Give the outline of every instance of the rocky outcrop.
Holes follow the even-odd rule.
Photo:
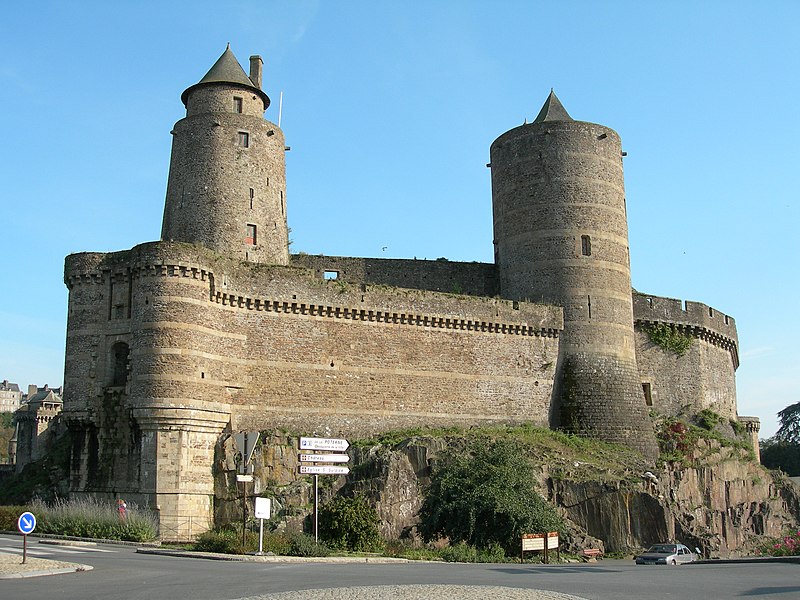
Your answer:
[[[641,463],[628,464],[616,472],[606,466],[593,472],[590,464],[575,462],[573,471],[558,463],[552,452],[543,451],[535,461],[541,494],[558,507],[568,524],[564,550],[576,552],[590,546],[610,552],[625,552],[671,538],[700,549],[705,556],[732,556],[750,553],[761,536],[780,536],[786,529],[799,526],[800,502],[796,487],[750,460],[743,451],[701,440],[693,455],[687,457],[688,465],[668,465],[658,472],[646,474]],[[388,539],[414,536],[422,495],[436,461],[446,453],[463,451],[464,439],[456,436],[450,438],[416,437],[392,444],[379,444],[350,448],[351,472],[347,477],[320,477],[322,501],[338,493],[365,495],[375,507],[381,520],[381,534]],[[290,526],[299,526],[311,510],[312,490],[309,481],[297,477],[297,439],[276,434],[268,439],[254,457],[255,483],[248,493],[270,495],[275,509]],[[240,514],[240,490],[236,488],[232,445],[227,441],[218,451],[217,520],[229,520]]]

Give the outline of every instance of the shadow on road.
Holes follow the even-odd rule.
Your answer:
[[[571,567],[554,565],[552,566],[532,566],[531,567],[521,566],[513,568],[503,567],[495,568],[490,570],[503,573],[512,574],[522,574],[527,575],[532,573],[565,574],[585,573],[588,571],[595,573],[617,573],[621,570],[598,566],[593,566]]]
[[[800,592],[800,586],[776,586],[774,587],[765,587],[753,588],[750,590],[740,593],[739,596],[760,596],[764,595],[787,594]]]

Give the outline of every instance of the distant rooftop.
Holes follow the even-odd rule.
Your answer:
[[[19,386],[15,383],[11,383],[7,380],[3,380],[0,384],[0,391],[6,391],[19,392],[20,390]]]

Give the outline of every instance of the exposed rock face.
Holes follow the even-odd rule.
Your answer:
[[[673,538],[702,551],[705,556],[728,556],[749,553],[760,536],[779,536],[788,528],[797,527],[800,516],[800,499],[794,485],[741,456],[740,451],[701,443],[691,460],[703,466],[672,467],[639,480],[612,481],[582,477],[580,481],[550,474],[547,463],[538,466],[540,492],[556,505],[567,521],[568,530],[563,549],[575,552],[590,546],[610,552],[623,552]],[[381,521],[381,534],[388,539],[413,536],[424,488],[430,480],[431,467],[444,452],[459,452],[463,446],[462,438],[411,438],[393,446],[351,447],[351,473],[347,478],[320,477],[322,501],[338,493],[363,493],[375,506]],[[272,436],[254,457],[256,484],[248,492],[272,496],[275,508],[289,517],[288,526],[299,526],[311,509],[312,491],[310,482],[297,479],[297,441],[285,436]],[[218,454],[217,519],[225,521],[241,515],[235,481],[232,443],[226,442]]]

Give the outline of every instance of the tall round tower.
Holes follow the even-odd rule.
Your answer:
[[[286,265],[289,261],[285,175],[285,139],[278,126],[264,119],[263,115],[270,103],[269,97],[261,90],[262,62],[259,56],[250,57],[250,76],[245,74],[229,47],[200,81],[183,92],[181,98],[186,107],[186,117],[176,123],[172,131],[173,143],[161,239],[198,243],[219,253],[245,261]]]
[[[658,452],[636,364],[626,212],[620,137],[613,130],[596,124],[573,120],[552,91],[536,119],[502,134],[491,146],[491,163],[496,263],[503,297],[557,304],[564,308],[564,330],[561,336],[551,423],[566,430],[634,447],[653,459]]]

